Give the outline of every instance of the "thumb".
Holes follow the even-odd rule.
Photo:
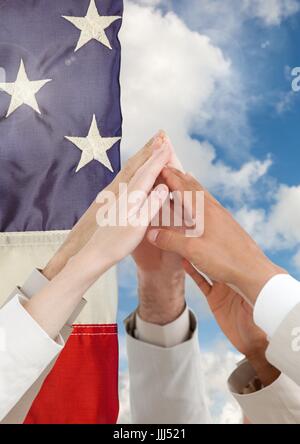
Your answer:
[[[148,233],[147,237],[150,243],[154,244],[154,245],[163,250],[173,252],[185,257],[187,250],[187,243],[189,238],[185,237],[185,235],[179,232],[173,230],[167,229],[151,229]]]
[[[184,259],[183,262],[183,267],[186,272],[194,281],[206,297],[208,297],[210,293],[212,288],[212,284],[210,284],[203,274],[202,274],[188,261]]]

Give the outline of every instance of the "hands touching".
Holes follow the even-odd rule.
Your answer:
[[[112,265],[131,253],[137,265],[139,284],[139,314],[143,320],[162,325],[166,324],[176,319],[183,311],[185,306],[184,291],[184,273],[181,256],[186,259],[184,268],[196,281],[207,297],[212,310],[220,326],[236,348],[261,368],[269,366],[264,357],[267,341],[264,333],[255,326],[252,319],[252,310],[240,295],[225,284],[230,284],[238,288],[248,301],[253,305],[261,288],[273,275],[284,272],[268,260],[256,244],[233,218],[193,177],[174,168],[180,168],[180,164],[165,134],[161,132],[131,159],[112,183],[100,195],[73,229],[64,245],[45,268],[44,273],[51,280],[63,269],[63,275],[77,275],[76,286],[81,296],[94,281]],[[186,191],[205,191],[205,230],[203,235],[198,237],[187,237],[180,231],[170,228],[149,229],[148,225],[159,209],[169,197],[169,190],[182,193]],[[119,184],[123,182],[128,184],[128,192],[144,191],[144,197],[134,211],[140,211],[144,208],[149,208],[150,195],[157,203],[156,209],[149,212],[147,222],[144,226],[121,225],[97,226],[96,215],[103,205],[101,198],[106,191],[111,191],[116,198],[112,205],[118,215]],[[217,283],[211,288],[191,264],[206,274]],[[129,205],[128,218],[132,209]],[[83,267],[86,273],[80,273]],[[157,179],[160,174],[159,185]]]
[[[84,261],[90,264],[91,274],[95,273],[96,277],[102,262],[105,271],[113,265],[118,262],[129,254],[138,246],[145,236],[148,227],[151,221],[157,214],[167,198],[169,194],[167,186],[163,184],[155,185],[156,180],[164,166],[168,163],[170,156],[170,152],[168,146],[164,144],[156,149],[148,160],[140,167],[129,181],[127,189],[126,204],[124,207],[121,199],[125,196],[121,195],[116,199],[114,194],[113,199],[105,208],[102,215],[102,207],[99,208],[97,217],[100,226],[96,230],[90,239],[78,254],[84,257]],[[108,213],[114,217],[110,222],[101,224]],[[122,216],[123,221],[119,222]],[[95,266],[91,266],[92,262]]]
[[[153,229],[149,231],[148,240],[154,245],[166,251],[171,251],[179,254],[185,258],[213,280],[233,285],[238,288],[250,303],[254,304],[259,293],[263,286],[271,277],[284,271],[270,262],[255,242],[241,227],[234,219],[231,214],[216,201],[211,194],[207,191],[190,175],[171,168],[165,168],[162,173],[164,181],[170,190],[179,192],[190,191],[194,193],[198,191],[204,191],[205,201],[205,213],[204,217],[205,225],[204,234],[199,237],[187,237],[182,233],[169,229]]]
[[[64,267],[70,259],[80,251],[90,239],[98,228],[97,221],[97,213],[101,205],[99,202],[100,199],[96,199],[73,228],[64,243],[43,270],[43,274],[50,280],[54,278]],[[114,193],[117,199],[119,195],[119,184],[124,183],[128,184],[138,169],[144,165],[146,161],[150,158],[153,152],[161,147],[164,141],[164,132],[160,131],[157,135],[152,138],[146,145],[131,158],[128,161],[112,182],[99,194],[100,198],[103,193],[108,191]],[[172,157],[172,153],[169,155]]]
[[[232,217],[230,213],[217,202],[193,177],[172,168],[165,168],[161,176],[171,192],[176,191],[182,193],[186,191],[204,191],[205,201],[205,224],[204,235],[197,237],[186,237],[182,231],[176,231],[169,228],[150,229],[147,235],[149,242],[167,252],[172,252],[184,256],[183,265],[185,270],[194,280],[206,297],[211,310],[219,326],[235,348],[245,355],[256,371],[262,383],[269,386],[279,375],[279,371],[266,361],[265,354],[268,343],[265,333],[254,324],[252,307],[262,287],[271,277],[284,271],[270,262],[257,245]],[[196,267],[213,280],[213,286],[194,268]],[[242,294],[239,294],[227,284],[237,287]]]
[[[138,287],[139,302],[138,313],[142,320],[153,324],[162,325],[168,324],[178,318],[185,309],[185,273],[182,266],[182,260],[179,254],[162,250],[151,244],[146,236],[134,251],[132,255],[137,267]],[[176,167],[182,170],[182,167],[167,136],[164,136],[164,141],[169,147],[171,154],[169,165],[167,166]]]

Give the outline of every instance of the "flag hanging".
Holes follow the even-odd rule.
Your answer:
[[[0,297],[5,298],[17,283],[21,285],[33,268],[43,267],[61,244],[70,230],[104,187],[112,181],[120,167],[121,118],[119,77],[120,63],[120,46],[118,37],[123,9],[123,0],[0,0],[0,250]],[[117,288],[114,271],[110,270],[86,295],[87,304],[75,322],[72,334],[35,400],[25,422],[31,423],[114,423],[118,414],[118,352],[116,318]]]

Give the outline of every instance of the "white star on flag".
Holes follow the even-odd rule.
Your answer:
[[[120,137],[108,137],[106,138],[102,137],[98,128],[95,115],[93,115],[92,121],[87,137],[73,137],[65,136],[65,138],[74,144],[78,148],[82,151],[81,159],[77,167],[76,172],[78,172],[82,168],[93,160],[96,160],[102,164],[112,172],[114,171],[110,161],[107,155],[107,151],[117,142],[122,138]]]
[[[88,9],[87,13],[85,17],[63,16],[62,17],[70,22],[77,28],[81,31],[79,39],[76,46],[75,51],[76,51],[89,42],[90,40],[94,39],[101,43],[110,49],[112,49],[111,45],[106,35],[105,30],[115,21],[122,18],[121,16],[101,16],[98,12],[95,2],[95,0],[91,0]]]
[[[20,66],[18,72],[17,77],[15,82],[5,83],[0,83],[0,89],[12,96],[9,108],[7,112],[6,117],[7,117],[23,104],[25,104],[29,106],[41,115],[35,95],[45,84],[51,81],[51,79],[32,81],[30,81],[27,75],[24,64],[23,60],[21,58]]]

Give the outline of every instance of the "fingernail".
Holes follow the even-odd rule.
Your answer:
[[[151,145],[153,146],[158,144],[162,141],[161,140],[158,136],[154,136],[152,140],[152,141]]]
[[[148,234],[148,238],[150,242],[155,243],[156,240],[158,236],[159,232],[159,230],[150,230]]]
[[[156,152],[158,149],[159,151],[162,145],[162,140],[159,138],[158,138],[154,140],[151,146],[153,150],[153,152]]]
[[[158,135],[160,134],[157,134],[153,137],[151,145],[154,148],[152,149],[157,149],[161,146],[162,142],[162,140],[160,136]]]
[[[153,152],[153,155],[157,156],[158,155],[162,154],[168,147],[164,142],[163,144],[157,147],[156,146]]]
[[[164,130],[160,129],[157,133],[156,136],[161,137],[159,138],[164,138],[166,136],[166,132]]]
[[[152,144],[151,144],[154,150],[159,149],[162,144],[165,140],[165,132],[163,130],[159,130],[155,136],[153,138]]]

